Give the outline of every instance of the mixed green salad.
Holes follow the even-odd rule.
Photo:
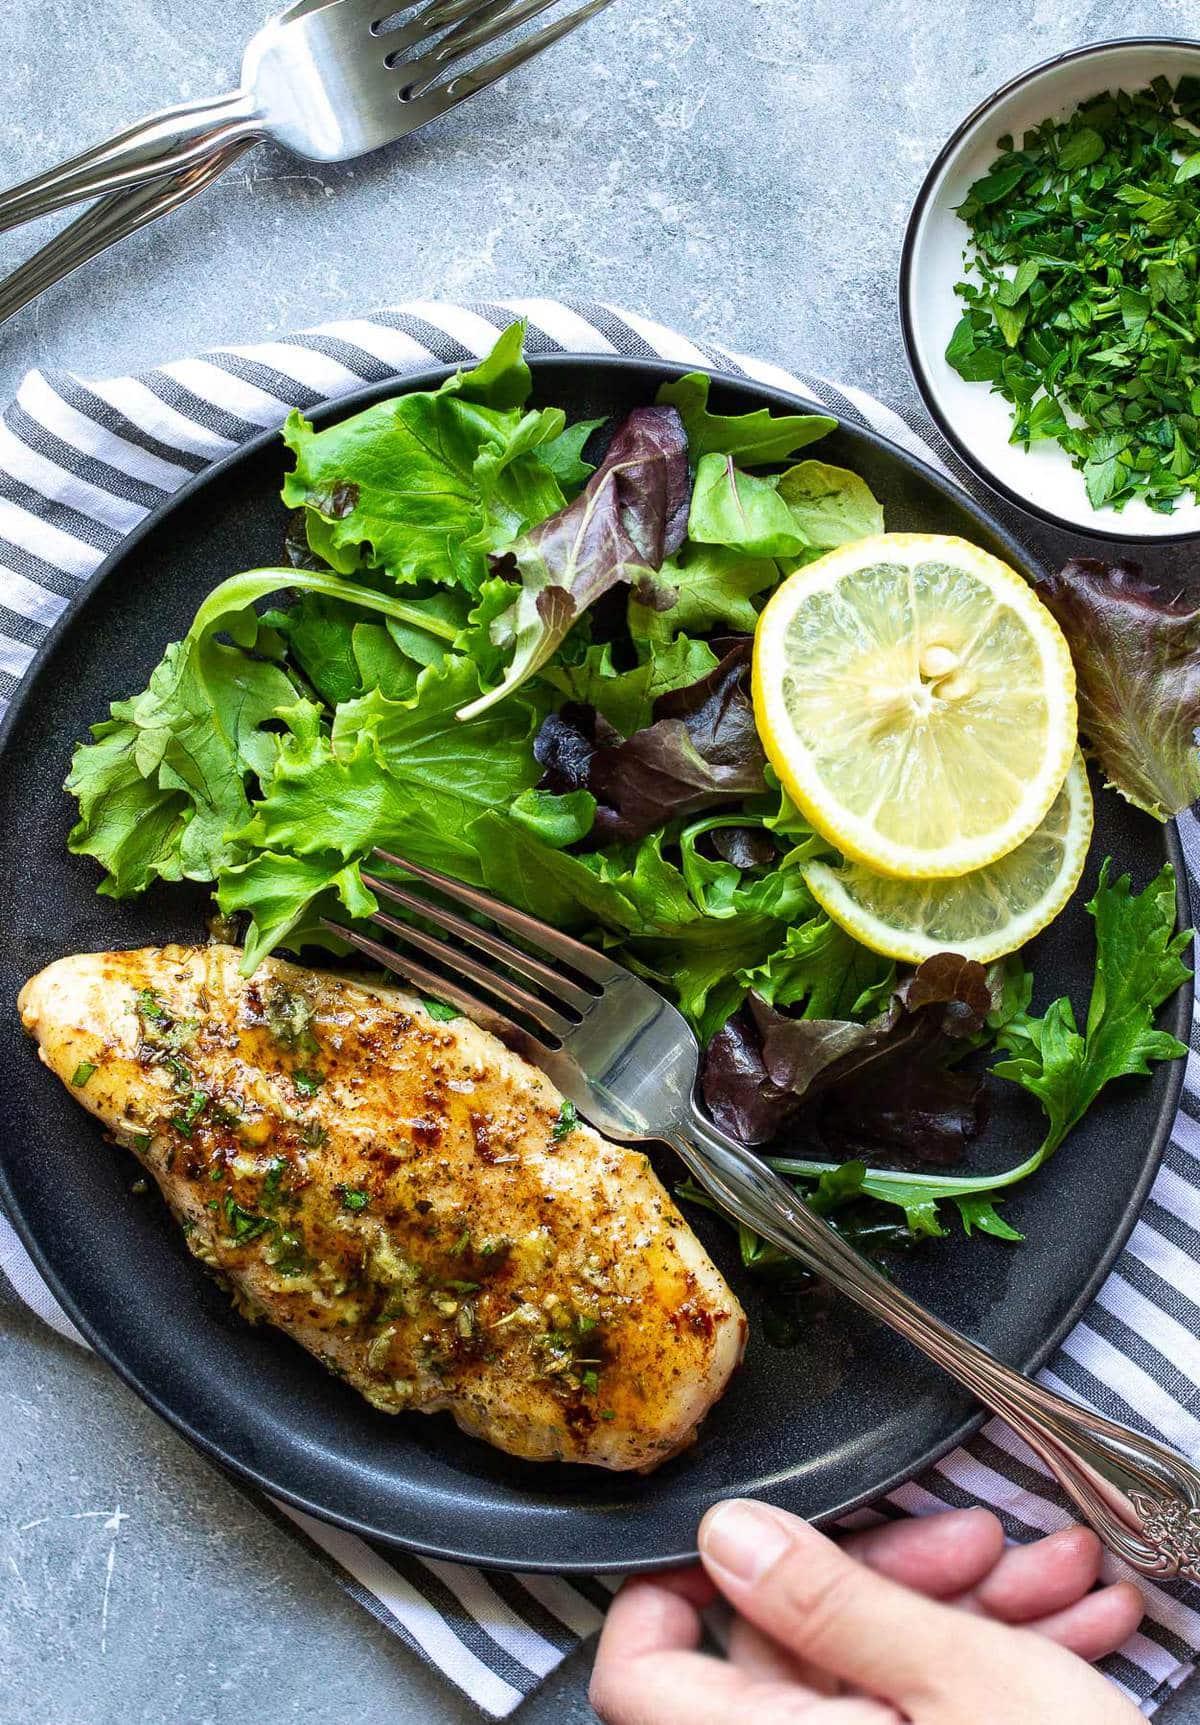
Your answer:
[[[765,1152],[855,1238],[893,1243],[962,1228],[1016,1240],[997,1205],[1056,1149],[1107,1083],[1185,1051],[1155,1024],[1156,1011],[1189,975],[1169,866],[1139,891],[1105,867],[1091,880],[1096,962],[1090,1000],[1032,1009],[1032,977],[1018,956],[986,966],[948,953],[905,968],[857,943],[817,907],[800,869],[831,849],[791,803],[763,758],[746,681],[756,616],[782,577],[838,545],[883,530],[882,510],[860,476],[803,453],[836,425],[824,416],[713,413],[705,375],[671,381],[615,428],[532,407],[519,323],[481,364],[434,390],[389,399],[318,432],[294,412],[283,431],[289,449],[287,565],[232,576],[208,595],[185,639],[169,646],[144,691],[115,704],[75,755],[67,786],[79,804],[70,847],[103,865],[102,893],[127,898],[159,880],[213,882],[221,913],[245,919],[245,970],[274,950],[332,944],[321,917],[362,918],[376,907],[359,867],[377,845],[457,876],[611,950],[674,998],[702,1041],[704,1098],[721,1124]],[[1084,724],[1113,785],[1161,817],[1200,792],[1194,738],[1200,711],[1198,618],[1163,600],[1131,570],[1075,563],[1042,592],[1074,647]],[[960,1173],[996,1082],[1020,1085],[1046,1112],[1042,1145],[1003,1174]],[[774,1254],[744,1234],[745,1262],[769,1268]]]

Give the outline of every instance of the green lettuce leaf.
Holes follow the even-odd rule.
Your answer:
[[[301,696],[296,682],[273,660],[251,655],[259,640],[260,622],[248,607],[260,594],[305,577],[300,571],[277,570],[233,578],[207,600],[187,638],[169,646],[143,694],[111,705],[111,719],[93,728],[93,742],[76,748],[65,787],[78,799],[79,817],[67,841],[73,853],[94,856],[108,871],[100,891],[117,898],[141,891],[156,878],[209,880],[233,855],[226,834],[248,817],[247,785],[254,776],[270,772],[278,740],[263,727]],[[228,644],[215,638],[219,625],[237,634]]]
[[[222,583],[204,600],[184,641],[170,644],[143,694],[112,705],[110,719],[93,728],[93,741],[76,749],[65,787],[78,799],[79,817],[68,839],[73,853],[94,856],[108,872],[100,890],[116,898],[139,892],[156,879],[209,881],[246,854],[234,834],[251,819],[250,797],[257,782],[271,779],[281,741],[270,725],[288,711],[307,705],[300,681],[275,660],[283,645],[278,634],[253,612],[254,602],[285,587],[338,603],[332,633],[341,636],[341,603],[380,613],[395,623],[424,616],[405,602],[353,584],[327,572],[276,568],[246,572]]]
[[[362,673],[354,648],[354,632],[361,624],[361,610],[319,593],[303,593],[292,607],[284,610],[273,609],[262,617],[263,624],[277,631],[287,642],[290,659],[321,699],[332,704],[352,697],[362,690]]]
[[[531,695],[468,725],[457,720],[456,711],[479,686],[476,667],[466,658],[448,654],[441,664],[423,670],[410,697],[394,701],[377,690],[339,706],[328,731],[310,707],[284,714],[290,733],[280,739],[272,772],[264,777],[263,794],[237,839],[243,846],[301,855],[333,850],[345,861],[364,856],[380,844],[479,885],[482,877],[478,851],[468,832],[478,815],[492,808],[505,808],[537,782],[541,771],[532,753],[532,739],[544,710]]]
[[[520,574],[521,590],[511,609],[492,624],[493,641],[513,642],[513,656],[500,683],[463,708],[460,717],[469,720],[507,697],[547,662],[585,611],[616,584],[652,581],[664,558],[678,549],[685,531],[689,476],[682,427],[671,408],[636,408],[618,429],[601,464],[574,502],[538,521],[510,547],[505,560]]]
[[[596,799],[584,789],[560,794],[534,787],[521,793],[511,805],[510,817],[538,840],[554,849],[562,849],[577,843],[588,835],[595,821]]]
[[[779,476],[762,477],[742,472],[729,456],[705,455],[698,467],[689,524],[690,537],[704,546],[728,547],[745,557],[808,561],[841,544],[883,532],[883,511],[863,479],[846,469],[813,460],[803,461]]]
[[[297,458],[284,483],[284,502],[307,511],[308,537],[313,550],[342,573],[352,573],[365,563],[383,568],[398,584],[435,580],[477,593],[488,575],[486,554],[510,544],[523,530],[561,508],[565,499],[556,475],[540,457],[540,448],[561,436],[566,418],[560,409],[524,412],[517,404],[528,392],[528,367],[519,359],[523,327],[517,323],[502,335],[493,354],[472,372],[461,373],[434,392],[416,392],[379,403],[318,433],[295,411],[284,425],[284,439]]]
[[[605,421],[601,418],[575,422],[541,448],[540,455],[543,462],[555,475],[564,493],[571,497],[583,485],[595,470],[594,465],[582,459],[582,450],[590,437]]]
[[[862,946],[819,911],[806,920],[788,927],[783,943],[760,965],[738,973],[738,982],[778,1009],[802,1007],[805,1017],[832,1020],[860,1018],[881,1005],[895,982],[895,964]]]
[[[302,856],[260,851],[244,863],[225,868],[215,893],[222,914],[248,913],[251,919],[244,944],[242,971],[249,975],[266,956],[280,945],[300,946],[313,943],[340,946],[321,929],[320,918],[324,913],[336,919],[341,912],[353,919],[366,918],[377,908],[377,901],[361,880],[357,864],[347,864],[336,851],[321,850]]]
[[[660,695],[694,684],[715,669],[719,661],[707,643],[680,635],[664,645],[653,644],[643,663],[627,671],[618,671],[613,663],[611,642],[590,645],[583,659],[574,664],[550,664],[542,669],[541,678],[567,700],[596,708],[625,738],[652,722],[654,704]]]
[[[794,891],[775,893],[776,916],[755,908],[753,889],[722,920],[706,915],[693,899],[682,871],[662,855],[662,834],[654,834],[626,850],[579,855],[549,847],[535,831],[511,816],[494,810],[476,820],[471,835],[481,858],[485,886],[509,903],[529,911],[570,932],[619,944],[620,956],[657,983],[675,999],[702,1039],[707,1039],[742,1001],[747,990],[734,973],[762,962],[782,941],[793,905],[810,902],[797,871],[791,871]]]
[[[687,433],[690,456],[696,464],[709,453],[736,457],[744,466],[782,462],[796,451],[837,428],[837,420],[819,414],[777,415],[764,408],[739,416],[711,414],[707,406],[711,380],[706,373],[693,373],[661,385],[656,400],[677,408]]]

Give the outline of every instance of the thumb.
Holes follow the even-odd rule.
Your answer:
[[[806,1522],[772,1507],[747,1500],[730,1500],[711,1509],[701,1524],[698,1547],[706,1569],[737,1612],[807,1662],[878,1697],[904,1704],[931,1698],[940,1689],[947,1669],[961,1671],[964,1635],[988,1631],[993,1627],[977,1620],[966,1626],[962,1613],[923,1598],[860,1564]]]

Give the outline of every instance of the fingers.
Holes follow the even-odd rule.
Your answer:
[[[605,1725],[727,1725],[728,1720],[761,1716],[750,1712],[747,1698],[760,1686],[725,1662],[694,1652],[661,1652],[628,1661],[614,1656],[602,1637],[589,1686],[589,1701]]]
[[[748,1676],[758,1680],[803,1685],[814,1695],[837,1694],[837,1681],[796,1657],[741,1616],[735,1616],[730,1627],[727,1656],[731,1663]]]
[[[1026,1546],[1015,1546],[1005,1550],[991,1571],[975,1588],[974,1603],[987,1614],[1009,1623],[1026,1623],[1069,1608],[1089,1592],[1099,1577],[1103,1550],[1097,1535],[1086,1527],[1069,1527]]]
[[[1102,1545],[1092,1530],[1078,1526],[1061,1530],[1028,1545],[1005,1547],[1000,1522],[988,1511],[973,1508],[887,1524],[843,1539],[843,1549],[882,1575],[933,1598],[954,1600],[955,1607],[1035,1630],[1091,1661],[1107,1656],[1132,1635],[1145,1609],[1139,1592],[1129,1583],[1092,1593],[1102,1568]]]
[[[620,1589],[608,1611],[599,1643],[597,1665],[602,1659],[628,1662],[651,1653],[692,1650],[699,1645],[702,1633],[700,1612],[713,1602],[716,1591],[710,1579],[698,1567],[663,1574],[633,1577]]]
[[[733,1500],[710,1509],[700,1527],[700,1551],[704,1565],[736,1610],[763,1631],[805,1660],[872,1693],[900,1702],[928,1694],[940,1671],[961,1649],[963,1616],[911,1592],[861,1564],[807,1524],[783,1512],[745,1500]]]
[[[674,1725],[675,1719],[694,1718],[697,1695],[723,1695],[732,1680],[742,1683],[740,1675],[695,1651],[702,1637],[701,1610],[712,1601],[716,1589],[702,1571],[691,1569],[659,1576],[634,1577],[622,1587],[609,1609],[600,1639],[589,1692],[593,1707],[609,1725]],[[689,1714],[672,1712],[673,1696],[689,1708]]]
[[[767,1642],[747,1652],[759,1668],[753,1671],[697,1653],[703,1630],[700,1613],[717,1595],[712,1581],[699,1568],[654,1576],[634,1577],[623,1586],[610,1607],[600,1639],[589,1692],[592,1705],[606,1725],[727,1725],[732,1718],[753,1717],[757,1725],[790,1725],[817,1695],[797,1681],[798,1671],[781,1651],[775,1669],[766,1656]],[[878,1725],[892,1725],[893,1718],[885,1715]]]
[[[996,1516],[983,1508],[971,1508],[889,1523],[843,1538],[842,1548],[883,1576],[935,1599],[954,1598],[979,1586],[1003,1559],[1005,1550],[1003,1530]]]
[[[748,1678],[731,1666],[698,1654],[666,1654],[624,1668],[602,1667],[598,1658],[589,1693],[590,1702],[604,1725],[732,1725],[744,1721],[759,1725],[902,1725],[901,1716],[889,1705],[866,1698],[823,1699],[792,1683]]]
[[[1100,1660],[1121,1647],[1136,1630],[1144,1614],[1144,1600],[1135,1585],[1122,1581],[1092,1593],[1065,1609],[1029,1626],[1037,1632],[1088,1661]]]

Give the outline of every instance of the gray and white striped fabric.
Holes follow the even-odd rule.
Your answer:
[[[48,631],[122,537],[176,488],[261,429],[279,425],[291,406],[311,408],[362,384],[481,356],[515,314],[527,318],[531,353],[584,352],[655,356],[739,374],[815,397],[849,423],[866,424],[936,464],[957,467],[945,446],[869,396],[699,343],[639,316],[603,304],[522,299],[498,303],[413,303],[259,345],[222,349],[130,377],[92,381],[62,372],[29,374],[0,422],[0,702],[5,705]],[[1200,1456],[1200,1031],[1196,1032],[1182,1111],[1142,1218],[1097,1300],[1042,1377],[1109,1414]],[[395,1553],[257,1496],[265,1512],[286,1520],[361,1604],[494,1718],[509,1714],[601,1620],[613,1581],[487,1572]],[[976,1501],[994,1507],[1011,1538],[1025,1541],[1072,1519],[1041,1465],[1002,1425],[993,1422],[976,1440],[857,1520],[922,1513]],[[1184,1679],[1200,1654],[1200,1588],[1175,1585],[1149,1588],[1146,1621],[1107,1669],[1147,1715]],[[8,1222],[0,1215],[0,1282],[64,1335],[82,1341],[46,1289]],[[1194,886],[1200,870],[1200,830],[1190,814],[1181,823]]]

